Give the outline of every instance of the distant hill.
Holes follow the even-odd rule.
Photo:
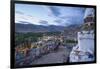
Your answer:
[[[48,26],[38,25],[31,24],[27,24],[15,23],[15,31],[18,32],[51,32],[60,31],[64,30],[64,27],[62,26],[56,26],[52,25]]]
[[[21,32],[25,33],[30,32],[56,32],[56,31],[60,32],[66,29],[70,31],[72,30],[70,29],[73,29],[76,30],[74,29],[78,30],[80,28],[79,25],[71,25],[67,27],[61,26],[52,25],[46,26],[41,25],[27,24],[15,23],[15,32]]]

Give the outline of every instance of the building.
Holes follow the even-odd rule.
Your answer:
[[[95,25],[95,20],[94,9],[92,8],[93,9],[90,8],[86,9],[86,10],[84,18],[83,30],[93,30]],[[90,13],[89,14],[89,12],[90,12]]]
[[[94,10],[91,8],[87,8],[89,9],[86,9],[84,20],[83,29],[82,31],[77,33],[78,39],[78,44],[74,47],[73,48],[70,54],[70,62],[79,62],[90,61],[94,61],[94,23],[95,25],[94,20]]]

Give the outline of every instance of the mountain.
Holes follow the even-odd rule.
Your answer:
[[[74,31],[79,31],[81,28],[81,24],[73,24],[66,27],[64,26],[48,25],[49,26],[40,25],[30,24],[26,23],[28,24],[19,23],[15,23],[15,32],[21,32],[25,33],[30,32],[60,32],[66,30],[69,32]]]
[[[69,25],[67,28],[67,29],[72,30],[81,31],[82,25],[83,24],[71,24],[73,25]]]
[[[50,26],[37,25],[31,24],[27,24],[15,23],[15,31],[18,32],[52,32],[59,31],[63,31],[65,27],[61,26],[49,25]]]

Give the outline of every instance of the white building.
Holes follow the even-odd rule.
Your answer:
[[[81,62],[90,61],[94,61],[94,45],[95,47],[94,42],[94,30],[92,29],[88,29],[84,31],[84,28],[83,31],[77,33],[78,38],[78,42],[77,46],[73,47],[73,48],[70,54],[70,62]],[[92,19],[94,19],[94,15],[93,12],[94,12],[92,8],[88,8],[90,9],[86,9],[85,18],[84,17],[85,22],[84,20],[85,23],[83,23],[89,26],[87,27],[91,27],[90,23],[91,24],[94,24],[94,20]],[[91,14],[91,18],[90,16]],[[87,24],[88,23],[90,24]]]
[[[78,42],[77,46],[73,47],[73,49],[71,53],[70,54],[70,62],[76,62],[89,61],[93,61],[94,59],[94,35],[93,31],[92,31],[88,33],[88,31],[84,31],[81,33],[82,32],[78,32]]]

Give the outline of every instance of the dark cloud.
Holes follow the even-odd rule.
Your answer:
[[[54,20],[54,22],[56,22],[57,24],[59,24],[59,25],[65,25],[67,26],[72,24],[82,24],[84,19],[85,8],[79,8],[79,7],[65,7],[65,8],[61,8],[60,6],[59,9],[55,9],[55,7],[54,7],[54,10],[55,10],[60,13],[58,14],[56,16],[58,15],[59,17],[58,17],[59,19]],[[63,9],[64,11],[63,11],[64,13],[61,13],[61,11],[60,10]],[[67,12],[65,13],[65,12]],[[56,13],[56,12],[55,12]]]
[[[83,17],[68,17],[70,18],[65,18],[67,19],[63,22],[67,25],[68,24],[72,25],[70,24],[82,24],[83,22]]]
[[[58,20],[53,21],[57,23],[62,23],[62,20],[60,19]]]
[[[60,17],[60,18],[64,20],[64,24],[67,24],[65,25],[70,24],[82,24],[84,19],[85,9],[86,8],[73,8],[75,7],[71,8],[68,10],[73,10],[68,13],[70,14]]]
[[[80,16],[72,16],[74,17],[70,16],[65,16],[58,19],[53,22],[55,22],[59,24],[60,25],[69,26],[67,25],[78,24],[82,24],[84,20],[84,19],[82,15]]]
[[[48,21],[42,20],[38,22],[43,25],[47,25],[48,23]]]
[[[20,14],[24,14],[24,13],[20,11],[16,11],[16,13]]]
[[[76,10],[74,11],[79,11],[80,13],[84,13],[86,8],[82,7],[72,7],[72,9]]]
[[[60,9],[57,7],[56,7],[52,6],[54,7],[50,6],[49,8],[53,15],[55,16],[59,16],[61,13],[60,14]]]
[[[32,23],[25,21],[19,21],[19,23],[28,24],[32,24]]]

